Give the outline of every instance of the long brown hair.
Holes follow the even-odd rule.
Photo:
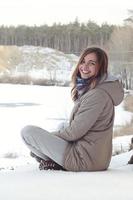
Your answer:
[[[105,51],[102,49],[98,47],[92,47],[85,49],[81,55],[77,64],[74,71],[73,72],[71,80],[72,84],[71,96],[73,101],[74,101],[78,98],[78,94],[76,86],[76,80],[77,76],[79,73],[79,66],[82,62],[85,56],[86,56],[91,53],[95,53],[97,57],[98,62],[98,66],[100,66],[96,69],[96,73],[94,77],[91,81],[90,86],[89,88],[91,89],[95,88],[98,82],[98,80],[100,80],[101,79],[103,75],[107,74],[108,64],[108,57]]]

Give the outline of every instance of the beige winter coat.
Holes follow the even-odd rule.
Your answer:
[[[70,171],[89,171],[106,170],[110,163],[112,152],[112,137],[114,117],[114,107],[121,103],[123,99],[124,94],[123,89],[121,85],[118,80],[108,77],[105,81],[100,83],[96,88],[91,90],[87,92],[76,102],[71,114],[70,120],[70,124],[65,130],[59,131],[56,135],[68,141],[69,141],[65,154],[64,159],[64,168]]]

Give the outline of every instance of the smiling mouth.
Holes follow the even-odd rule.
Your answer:
[[[82,73],[86,74],[90,74],[90,71],[86,70],[81,70]]]

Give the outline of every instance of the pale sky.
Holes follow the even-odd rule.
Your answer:
[[[133,10],[133,0],[0,0],[0,25],[15,25],[15,26],[23,24],[24,25],[41,25],[46,24],[51,25],[55,22],[57,23],[61,22],[62,24],[72,22],[77,18],[79,19],[79,22],[83,22],[85,23],[89,20],[95,21],[99,25],[106,22],[109,24],[117,24],[121,25],[124,19],[128,17],[128,13],[127,10],[129,9]]]

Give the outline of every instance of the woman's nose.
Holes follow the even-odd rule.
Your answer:
[[[89,69],[89,66],[85,64],[83,66],[84,69]]]

